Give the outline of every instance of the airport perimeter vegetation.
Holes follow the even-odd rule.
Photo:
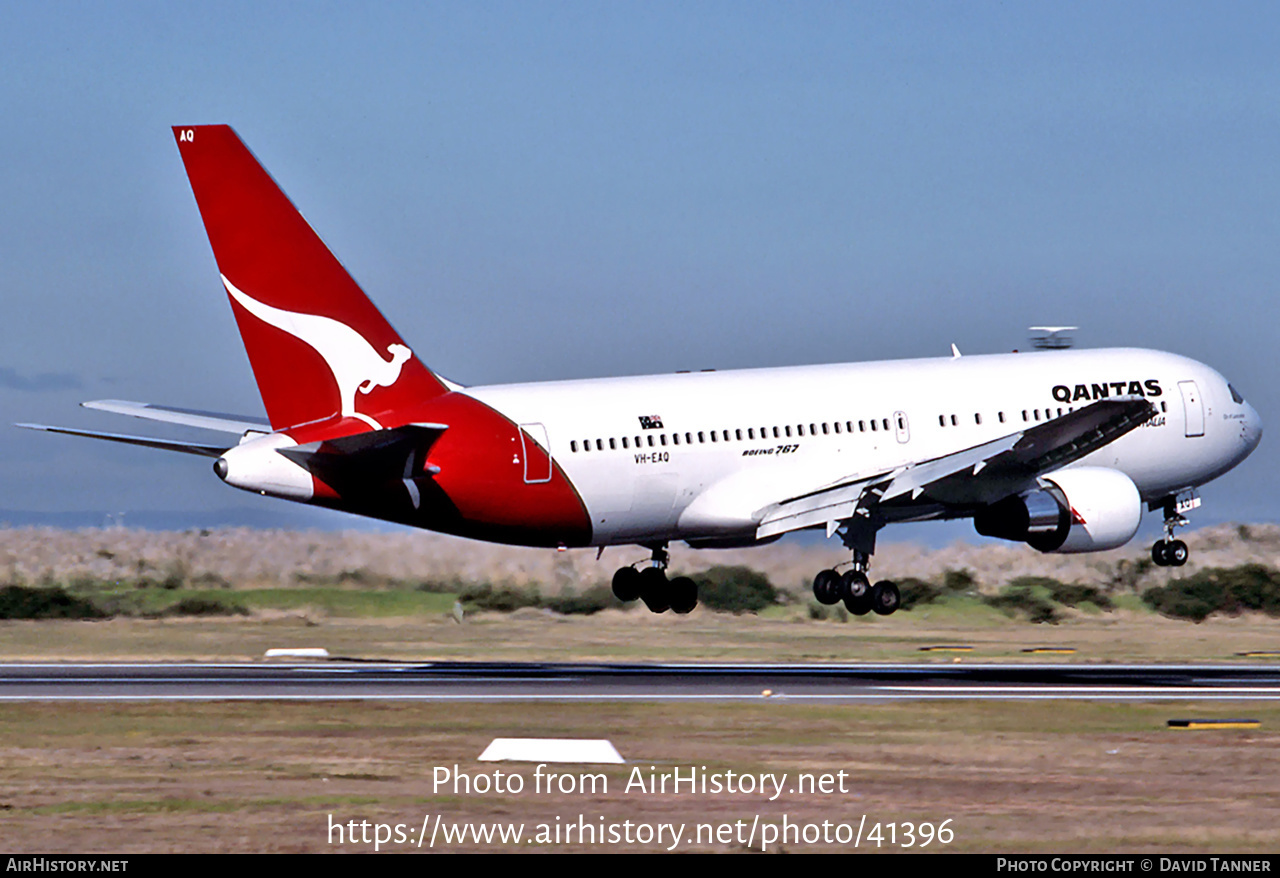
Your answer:
[[[807,589],[811,572],[841,560],[838,548],[784,545],[732,552],[674,552],[673,568],[685,568],[700,584],[701,606],[690,616],[652,615],[639,602],[624,607],[609,593],[608,576],[625,549],[599,560],[593,550],[566,552],[512,549],[424,534],[298,533],[248,530],[153,532],[112,528],[74,531],[0,528],[0,660],[257,660],[270,647],[321,646],[334,655],[402,660],[454,659],[487,660],[950,661],[952,656],[921,651],[930,645],[970,644],[972,659],[1025,661],[1034,646],[1077,650],[1064,660],[1161,662],[1230,661],[1280,651],[1274,616],[1280,616],[1280,526],[1235,524],[1191,533],[1192,563],[1181,569],[1157,569],[1138,546],[1100,556],[1043,556],[1019,545],[960,546],[934,550],[892,544],[877,559],[877,571],[900,582],[904,610],[890,617],[850,616],[841,605],[822,607]]]

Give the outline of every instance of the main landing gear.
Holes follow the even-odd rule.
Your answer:
[[[1174,538],[1174,528],[1189,524],[1188,520],[1177,512],[1176,498],[1171,498],[1164,503],[1164,522],[1165,538],[1154,543],[1151,554],[1153,562],[1160,567],[1180,567],[1186,564],[1189,557],[1189,550],[1185,542]]]
[[[898,609],[901,603],[900,591],[894,582],[884,580],[871,585],[866,574],[870,557],[865,553],[854,550],[853,568],[841,574],[834,569],[822,570],[815,578],[813,588],[815,597],[821,604],[832,605],[842,601],[850,613],[861,616],[873,611],[879,615],[890,615]]]
[[[652,553],[651,566],[638,570],[633,565],[620,568],[613,576],[612,589],[615,596],[626,604],[639,598],[651,612],[661,613],[671,610],[678,614],[689,614],[697,605],[697,587],[693,580],[687,577],[678,577],[669,581],[665,572],[670,558],[664,545],[651,547]]]

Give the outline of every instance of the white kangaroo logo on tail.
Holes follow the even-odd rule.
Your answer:
[[[375,429],[383,429],[377,421],[355,410],[356,391],[366,395],[378,386],[391,386],[398,380],[403,365],[412,355],[411,349],[395,342],[386,348],[392,359],[388,362],[364,337],[350,327],[336,320],[323,316],[285,311],[255,300],[236,287],[223,274],[222,281],[232,298],[258,319],[299,339],[314,349],[324,360],[331,372],[339,390],[342,415],[360,419]]]

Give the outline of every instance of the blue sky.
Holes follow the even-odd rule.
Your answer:
[[[1082,346],[1135,345],[1177,351],[1218,367],[1280,431],[1280,393],[1274,386],[1280,227],[1280,8],[1273,4],[1083,3],[8,3],[1,6],[0,277],[9,318],[0,323],[0,404],[8,418],[133,431],[139,424],[77,409],[79,401],[110,396],[252,414],[261,408],[168,126],[230,122],[417,352],[442,373],[466,384],[947,354],[952,341],[968,354],[1024,347],[1029,324],[1076,323]],[[341,526],[354,520],[249,497],[220,485],[202,460],[12,430],[0,431],[0,510],[157,512],[268,509],[288,522]],[[1201,521],[1280,519],[1280,445],[1271,434],[1243,468],[1205,489]]]

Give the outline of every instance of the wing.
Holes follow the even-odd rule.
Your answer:
[[[1071,464],[1137,428],[1157,412],[1154,405],[1143,397],[1115,397],[1097,401],[1067,415],[977,446],[891,470],[858,475],[805,494],[786,499],[758,511],[757,540],[802,528],[826,525],[830,534],[843,520],[872,513],[908,519],[930,509],[959,514],[996,501],[1025,488],[1039,476]]]

